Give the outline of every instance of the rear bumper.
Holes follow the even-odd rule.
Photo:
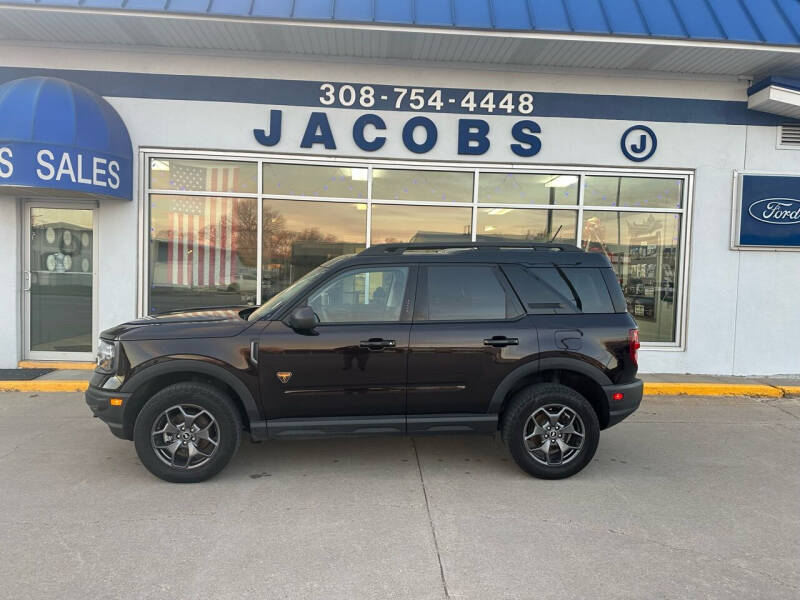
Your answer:
[[[95,417],[99,418],[108,425],[112,433],[118,437],[124,439],[128,439],[124,432],[123,421],[123,414],[124,408],[131,394],[110,390],[104,390],[90,385],[85,392],[85,400]],[[122,406],[112,406],[109,399],[114,398],[122,398],[123,401]]]
[[[637,410],[640,405],[643,394],[643,382],[637,379],[630,383],[625,384],[606,386],[603,388],[606,394],[609,408],[609,418],[607,428],[617,424]],[[614,400],[614,394],[623,394],[622,400]]]

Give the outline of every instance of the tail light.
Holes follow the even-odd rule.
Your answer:
[[[638,329],[631,329],[628,334],[629,350],[630,356],[634,364],[638,367],[638,350],[640,346]]]

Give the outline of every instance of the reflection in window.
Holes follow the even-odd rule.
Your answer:
[[[629,311],[638,322],[642,341],[655,342],[673,341],[675,337],[677,307],[676,290],[676,274],[679,266],[681,215],[665,213],[601,211],[585,211],[584,215],[582,244],[584,249],[606,254],[619,278]]]
[[[319,265],[336,256],[358,252],[365,247],[367,205],[358,203],[320,202],[264,199],[262,213],[263,230],[262,239],[262,301],[265,301]]]
[[[595,206],[608,206],[658,208],[680,208],[682,201],[682,179],[666,179],[635,177],[586,176],[585,181],[584,204]]]
[[[366,199],[368,172],[367,168],[286,164],[278,163],[264,163],[263,168],[263,194],[270,194],[319,197]]]
[[[386,169],[373,169],[373,183],[372,196],[377,199],[411,201],[448,202],[472,202],[473,196],[473,172],[453,172],[430,170],[421,170],[417,171]]]
[[[156,190],[173,190],[185,192],[197,191],[239,193],[257,193],[257,163],[186,159],[154,158],[150,162],[150,188]]]
[[[372,208],[372,225],[371,244],[399,242],[459,242],[471,240],[471,208],[393,205],[374,204]]]
[[[185,308],[251,304],[255,302],[256,282],[257,203],[256,199],[165,195],[152,195],[150,206],[151,241],[150,246],[150,313],[159,313]]]
[[[563,210],[515,209],[507,208],[478,208],[477,241],[500,238],[511,241],[549,242],[553,241],[573,244],[577,243],[577,211]]]
[[[573,175],[507,173],[498,173],[488,172],[480,174],[478,198],[479,203],[501,204],[576,205],[578,201],[578,188],[579,176]]]
[[[346,272],[325,285],[309,297],[308,304],[315,312],[321,323],[396,322],[400,320],[408,276],[408,266],[378,269],[368,269]]]

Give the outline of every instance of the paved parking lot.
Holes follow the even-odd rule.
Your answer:
[[[575,478],[551,483],[530,478],[513,465],[499,439],[487,437],[383,438],[246,443],[222,475],[204,484],[184,486],[159,482],[140,466],[131,443],[116,440],[87,410],[80,394],[7,394],[0,394],[0,598],[34,598],[432,598],[796,598],[800,596],[800,402],[796,400],[649,398],[635,417],[603,434],[595,461]]]

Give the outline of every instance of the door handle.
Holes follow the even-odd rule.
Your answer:
[[[250,361],[254,366],[258,366],[258,341],[250,341]]]
[[[483,340],[483,344],[487,346],[498,347],[504,347],[512,345],[519,345],[519,338],[509,338],[505,336],[493,336],[492,338],[488,338]]]
[[[31,290],[32,283],[32,279],[31,272],[29,271],[24,271],[23,274],[24,278],[23,291],[27,292]]]
[[[367,348],[371,350],[381,350],[388,347],[389,348],[396,346],[396,340],[387,340],[379,338],[371,338],[368,340],[362,340],[359,344],[361,348]]]

